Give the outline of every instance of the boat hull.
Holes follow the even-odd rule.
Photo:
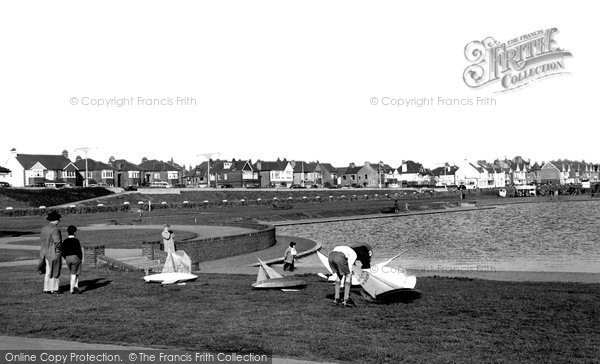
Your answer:
[[[276,279],[269,279],[258,281],[252,284],[253,289],[281,289],[304,288],[308,285],[307,281],[300,279],[287,279],[280,278]]]

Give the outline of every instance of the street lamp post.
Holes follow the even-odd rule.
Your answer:
[[[218,151],[217,153],[212,152],[214,153],[200,153],[195,156],[200,157],[202,157],[207,159],[207,187],[210,187],[210,163],[212,158],[219,155]]]

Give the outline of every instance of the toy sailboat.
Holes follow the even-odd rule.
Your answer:
[[[307,286],[307,281],[292,277],[284,277],[268,266],[262,261],[258,259],[260,265],[259,266],[257,281],[251,285],[255,289],[280,289],[285,291],[290,290],[298,290]]]

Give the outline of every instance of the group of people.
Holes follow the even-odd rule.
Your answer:
[[[60,293],[59,286],[59,279],[62,267],[63,257],[71,273],[70,286],[70,293],[75,294],[80,293],[79,286],[79,277],[81,270],[83,255],[80,243],[75,236],[77,230],[76,226],[71,225],[67,227],[68,238],[63,241],[61,232],[58,226],[62,216],[57,212],[53,211],[47,215],[48,224],[41,229],[40,265],[40,273],[45,273],[44,286],[44,293],[55,294]],[[346,306],[353,305],[350,299],[350,290],[352,282],[352,268],[356,263],[360,263],[360,268],[366,269],[370,268],[372,248],[367,244],[352,246],[336,246],[329,255],[328,260],[331,270],[336,276],[334,296],[334,303]],[[298,253],[296,249],[296,243],[291,241],[284,255],[284,271],[294,272],[295,264],[298,259]],[[174,235],[169,224],[164,224],[162,235],[165,252],[175,252]],[[341,298],[341,284],[344,279],[344,294]]]
[[[72,225],[68,226],[67,231],[68,237],[63,241],[61,232],[58,226],[62,216],[57,212],[53,211],[47,215],[48,224],[42,228],[40,238],[40,261],[39,272],[45,274],[44,283],[44,293],[53,294],[60,294],[60,283],[59,279],[62,267],[62,259],[64,259],[71,274],[70,281],[70,293],[75,294],[80,293],[79,286],[79,276],[81,272],[83,254],[79,240],[75,236],[77,230],[76,226]]]
[[[336,246],[330,253],[328,257],[329,266],[336,277],[334,295],[334,303],[337,305],[350,306],[354,306],[353,302],[350,298],[350,291],[352,283],[352,268],[356,264],[363,269],[368,269],[371,267],[372,247],[367,243],[351,246]],[[284,263],[283,270],[293,272],[295,263],[298,260],[296,247],[296,243],[292,241],[286,250],[284,256]],[[342,299],[341,295],[341,287],[342,279],[344,282],[344,294]]]

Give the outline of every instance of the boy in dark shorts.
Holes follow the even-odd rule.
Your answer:
[[[351,248],[347,246],[336,246],[329,255],[328,259],[331,270],[336,276],[334,296],[334,302],[337,304],[341,304],[345,306],[352,306],[352,302],[350,300],[350,291],[352,279],[352,268],[357,258],[356,252]],[[343,302],[340,298],[340,290],[342,277],[345,281],[344,288],[344,295]]]
[[[77,230],[75,226],[71,225],[67,227],[68,238],[63,241],[62,250],[63,256],[71,273],[70,286],[70,290],[71,294],[76,294],[81,293],[78,286],[79,276],[81,272],[81,265],[83,256],[79,240],[74,237]]]
[[[350,298],[350,290],[352,283],[352,268],[357,260],[361,262],[361,268],[366,269],[370,268],[372,249],[369,244],[363,243],[365,244],[358,244],[351,247],[345,246],[336,246],[329,255],[329,264],[332,271],[336,276],[334,298],[334,302],[349,307],[356,306]],[[345,281],[344,288],[344,297],[342,301],[340,298],[340,291],[342,277]]]

